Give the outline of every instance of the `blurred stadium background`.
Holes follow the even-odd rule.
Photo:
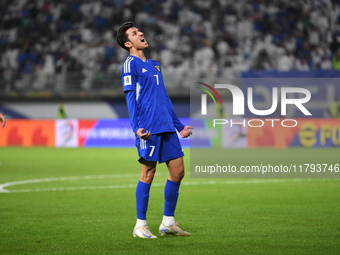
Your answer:
[[[121,67],[127,53],[118,46],[115,40],[115,33],[120,24],[128,20],[133,20],[146,37],[150,45],[147,54],[149,58],[156,59],[161,63],[165,82],[168,92],[173,101],[177,114],[182,118],[190,118],[189,95],[190,87],[194,87],[197,81],[213,84],[250,77],[312,78],[329,77],[336,78],[340,76],[340,5],[338,1],[325,0],[301,1],[230,1],[221,0],[207,1],[196,0],[192,1],[167,0],[159,1],[64,1],[29,1],[25,0],[9,1],[0,2],[1,13],[0,22],[0,55],[1,59],[0,72],[0,111],[8,120],[8,128],[2,131],[1,145],[22,145],[28,130],[20,130],[21,122],[16,123],[10,119],[28,119],[51,120],[57,118],[63,103],[64,117],[77,120],[100,119],[116,119],[129,118],[119,76]],[[317,96],[316,111],[312,116],[317,118],[339,117],[339,86],[334,83],[327,87],[321,87],[311,92]],[[32,128],[31,136],[37,137],[32,144],[54,146],[46,136],[50,136],[48,126],[39,121],[38,128]],[[81,121],[66,126],[68,128],[93,126],[95,122]],[[112,130],[119,136],[127,130],[128,124],[120,127],[124,130]],[[84,135],[76,144],[80,144],[88,132],[87,128],[78,131]],[[231,117],[228,104],[225,105],[226,116]],[[264,99],[259,96],[254,103],[262,104]],[[336,109],[332,116],[330,108]],[[291,113],[290,117],[299,117]],[[227,94],[227,100],[232,98]]]
[[[160,61],[165,83],[177,114],[185,124],[193,125],[198,150],[189,147],[189,139],[181,140],[186,155],[184,159],[187,170],[194,160],[206,162],[207,152],[219,151],[224,156],[212,155],[235,165],[273,164],[296,165],[325,163],[334,170],[332,174],[339,176],[340,118],[340,21],[340,3],[336,0],[242,0],[238,1],[224,0],[150,0],[58,0],[1,0],[0,7],[0,111],[7,119],[6,127],[0,130],[0,212],[0,254],[113,254],[149,253],[190,254],[290,254],[338,254],[340,249],[339,238],[339,179],[310,178],[309,174],[300,179],[220,179],[194,178],[189,172],[181,185],[180,202],[175,216],[192,235],[191,239],[160,238],[151,244],[133,239],[131,233],[135,220],[135,202],[134,191],[139,170],[125,99],[119,76],[121,66],[128,54],[116,44],[115,33],[123,22],[130,20],[144,33],[149,45],[146,57]],[[238,85],[245,92],[243,85],[254,86],[254,106],[260,109],[270,109],[273,83],[269,82],[271,78],[287,81],[289,85],[307,88],[312,93],[312,101],[305,106],[313,113],[313,118],[305,118],[298,109],[288,109],[287,118],[298,119],[299,125],[293,128],[272,128],[267,124],[262,128],[247,128],[240,125],[213,128],[211,118],[232,118],[232,94],[222,93],[223,108],[216,108],[212,100],[208,102],[208,119],[199,118],[200,104],[191,101],[190,89],[198,86],[197,81],[209,84],[228,83]],[[168,171],[163,163],[158,168],[151,194],[152,200],[148,214],[149,227],[156,233],[163,208],[163,186]],[[255,117],[246,109],[245,119],[234,119],[241,122]],[[279,112],[275,111],[269,118],[281,118]]]

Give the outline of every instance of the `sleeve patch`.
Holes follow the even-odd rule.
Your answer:
[[[124,86],[131,85],[132,85],[132,82],[131,75],[126,75],[128,76],[124,76]]]

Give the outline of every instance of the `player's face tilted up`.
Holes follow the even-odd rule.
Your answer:
[[[139,31],[136,27],[132,27],[127,30],[126,33],[128,36],[128,41],[124,43],[126,47],[131,49],[134,49],[138,51],[141,50],[145,50],[148,46],[148,44],[144,36],[143,32]]]

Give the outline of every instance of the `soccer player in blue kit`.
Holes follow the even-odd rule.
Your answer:
[[[141,175],[136,189],[137,221],[133,231],[133,236],[143,238],[158,238],[147,228],[146,215],[149,198],[149,192],[156,170],[157,162],[167,164],[169,175],[164,190],[164,196],[165,198],[163,219],[158,231],[162,235],[170,234],[180,236],[190,236],[190,233],[180,229],[174,218],[174,213],[178,198],[180,183],[184,175],[183,153],[176,129],[184,139],[188,137],[193,133],[189,130],[193,127],[183,125],[177,117],[170,99],[167,94],[164,84],[160,64],[156,61],[146,58],[143,51],[149,46],[143,33],[137,29],[131,21],[123,24],[119,29],[117,33],[117,43],[130,53],[122,66],[121,75],[121,79],[126,97],[130,120],[133,131],[136,135],[136,146],[138,150],[139,160],[141,167]]]

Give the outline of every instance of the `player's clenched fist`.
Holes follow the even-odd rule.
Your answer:
[[[182,137],[182,138],[186,138],[188,137],[193,133],[189,130],[191,129],[194,129],[194,127],[187,126],[186,125],[180,133]]]
[[[145,129],[143,128],[139,128],[136,133],[141,139],[145,140],[149,140],[149,139],[151,135],[150,131],[147,130],[145,133],[143,133]]]

